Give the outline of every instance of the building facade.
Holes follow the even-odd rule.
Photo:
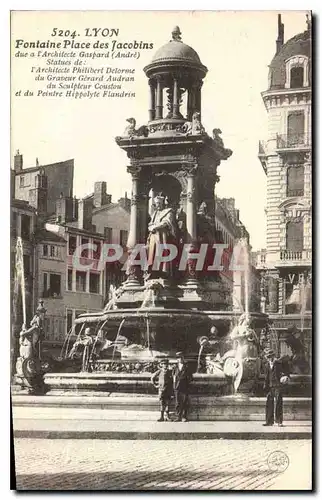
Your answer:
[[[266,108],[268,120],[268,139],[259,142],[259,158],[267,178],[266,235],[266,249],[256,253],[256,266],[262,277],[262,292],[265,298],[265,306],[280,340],[280,354],[289,354],[289,349],[284,341],[288,332],[292,331],[300,334],[306,347],[306,355],[310,358],[311,342],[311,300],[312,228],[311,199],[312,192],[311,175],[312,170],[311,149],[311,23],[307,18],[307,29],[284,43],[284,26],[280,15],[278,15],[278,34],[276,42],[276,52],[269,67],[268,89],[261,93]]]

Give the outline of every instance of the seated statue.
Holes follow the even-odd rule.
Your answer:
[[[183,126],[183,130],[187,136],[190,135],[200,135],[205,134],[205,130],[202,124],[201,123],[200,112],[196,111],[195,111],[192,116],[192,121],[190,122],[186,122]]]

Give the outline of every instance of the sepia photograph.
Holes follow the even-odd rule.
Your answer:
[[[12,425],[12,491],[312,491],[312,206],[311,57],[315,18],[310,10],[206,11],[11,10],[10,19],[10,143],[10,369]]]

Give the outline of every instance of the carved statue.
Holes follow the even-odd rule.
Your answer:
[[[148,263],[149,271],[152,271],[153,277],[164,274],[168,275],[172,273],[172,262],[162,262],[160,268],[158,271],[152,269],[155,257],[158,250],[158,245],[163,244],[175,244],[177,241],[177,236],[178,230],[174,210],[170,207],[165,207],[165,200],[164,196],[156,196],[154,199],[155,208],[156,208],[151,218],[148,228],[149,233],[147,242],[148,258]]]
[[[232,154],[232,150],[229,149],[224,147],[224,143],[220,135],[222,132],[219,128],[215,128],[214,130],[213,128],[213,148],[215,151],[218,157],[222,160],[227,160]]]
[[[39,305],[30,323],[30,327],[27,329],[25,324],[22,325],[22,329],[19,335],[19,357],[16,364],[16,371],[17,381],[23,386],[29,387],[31,391],[38,389],[42,389],[43,385],[42,376],[47,367],[46,363],[41,364],[41,341],[44,335],[44,317],[46,310],[43,306],[43,301],[40,301]]]
[[[85,332],[81,331],[70,352],[68,356],[71,359],[79,358],[82,357],[82,371],[88,371],[89,360],[90,356],[90,348],[93,344],[93,340],[90,334],[90,329],[89,327],[85,329]]]
[[[128,137],[140,137],[142,136],[147,137],[148,135],[148,127],[144,125],[136,129],[136,120],[132,117],[125,120],[130,123],[129,124],[126,128],[124,132],[123,136]]]
[[[200,112],[197,111],[193,113],[191,122],[186,122],[183,127],[183,129],[186,135],[200,135],[205,134],[205,130],[202,124],[201,123]]]

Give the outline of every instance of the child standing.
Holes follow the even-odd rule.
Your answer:
[[[158,420],[159,422],[166,421],[170,421],[169,410],[169,406],[171,399],[173,391],[173,381],[172,372],[168,368],[169,364],[168,359],[163,359],[160,363],[160,369],[155,372],[151,377],[151,381],[154,386],[158,389],[159,395],[161,414],[160,418]]]

